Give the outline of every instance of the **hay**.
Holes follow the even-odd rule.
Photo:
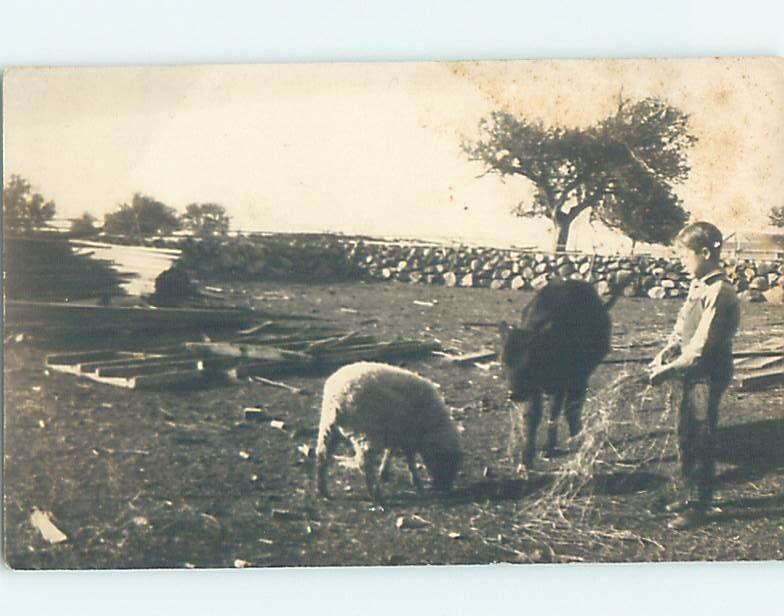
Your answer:
[[[602,555],[603,559],[621,559],[626,544],[632,542],[664,553],[665,549],[661,544],[630,529],[604,528],[599,531],[601,512],[596,506],[597,480],[617,473],[629,478],[644,468],[659,470],[670,448],[672,435],[670,429],[664,429],[664,439],[650,438],[641,442],[620,438],[620,434],[642,434],[647,430],[643,423],[655,408],[662,413],[654,418],[656,428],[667,427],[681,392],[676,383],[657,391],[645,383],[642,371],[623,371],[609,385],[587,400],[583,410],[583,430],[575,440],[580,444],[553,474],[553,481],[530,498],[520,503],[511,528],[515,534],[514,547],[507,542],[502,548],[512,553],[532,553],[531,545],[540,546],[534,552],[541,556],[540,562],[571,562],[584,560],[580,555],[568,554],[564,551]],[[514,410],[512,418],[513,429],[509,441],[510,454],[514,453],[520,442],[520,419]]]

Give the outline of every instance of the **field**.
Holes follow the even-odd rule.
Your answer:
[[[539,471],[521,479],[508,453],[510,418],[500,366],[454,367],[434,358],[405,364],[437,382],[461,427],[466,456],[465,471],[451,496],[419,495],[409,485],[404,462],[396,459],[383,508],[370,503],[358,471],[336,463],[330,473],[332,500],[317,499],[312,488],[313,464],[298,448],[314,444],[323,375],[283,379],[306,392],[300,394],[252,383],[190,391],[135,392],[44,371],[45,344],[37,343],[34,339],[5,345],[5,558],[12,567],[26,569],[358,565],[514,562],[575,562],[784,559],[784,390],[726,394],[722,411],[718,477],[721,511],[705,527],[679,532],[667,530],[663,505],[674,494],[670,479],[675,471],[674,415],[664,387],[651,391],[633,378],[642,374],[642,364],[604,365],[593,376],[585,416],[588,444],[575,455],[564,442],[562,456],[537,461]],[[316,285],[243,284],[232,289],[234,302],[328,318],[337,326],[387,337],[436,337],[449,350],[467,352],[499,344],[494,329],[462,326],[466,321],[515,320],[529,293],[419,286],[397,283]],[[680,302],[622,298],[613,309],[615,357],[650,355],[672,326]],[[745,348],[784,330],[784,308],[763,304],[745,304],[737,346]],[[69,540],[48,545],[28,521],[34,508],[50,512]],[[242,409],[258,404],[287,423],[286,431],[243,419]],[[427,522],[420,528],[397,528],[397,519],[417,515]]]

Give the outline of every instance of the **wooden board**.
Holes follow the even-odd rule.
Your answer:
[[[229,309],[193,308],[158,308],[118,306],[104,306],[58,302],[41,302],[10,300],[6,304],[6,319],[11,322],[40,323],[57,323],[65,327],[78,327],[87,330],[110,329],[143,329],[147,327],[164,327],[168,329],[178,329],[198,327],[240,327],[253,322],[258,316],[252,310],[236,308]]]
[[[780,368],[741,372],[735,375],[735,383],[738,389],[742,391],[755,391],[769,388],[784,384],[784,369]]]

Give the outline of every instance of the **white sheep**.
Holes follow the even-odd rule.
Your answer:
[[[458,432],[436,387],[432,382],[408,370],[380,363],[358,362],[341,368],[328,378],[324,387],[317,450],[317,479],[319,494],[327,496],[327,472],[330,458],[341,435],[352,443],[358,465],[365,476],[370,497],[380,502],[380,479],[384,476],[390,452],[401,452],[406,458],[412,481],[418,492],[422,492],[422,485],[417,473],[415,455],[420,454],[431,476],[434,489],[449,490],[462,464],[462,451]],[[383,451],[383,460],[377,470],[376,465],[379,456]]]

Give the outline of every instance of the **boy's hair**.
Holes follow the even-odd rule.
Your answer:
[[[721,232],[717,227],[710,223],[706,222],[696,222],[685,227],[677,236],[676,242],[696,252],[707,248],[710,252],[711,259],[718,259],[720,255],[723,242],[723,237]]]

